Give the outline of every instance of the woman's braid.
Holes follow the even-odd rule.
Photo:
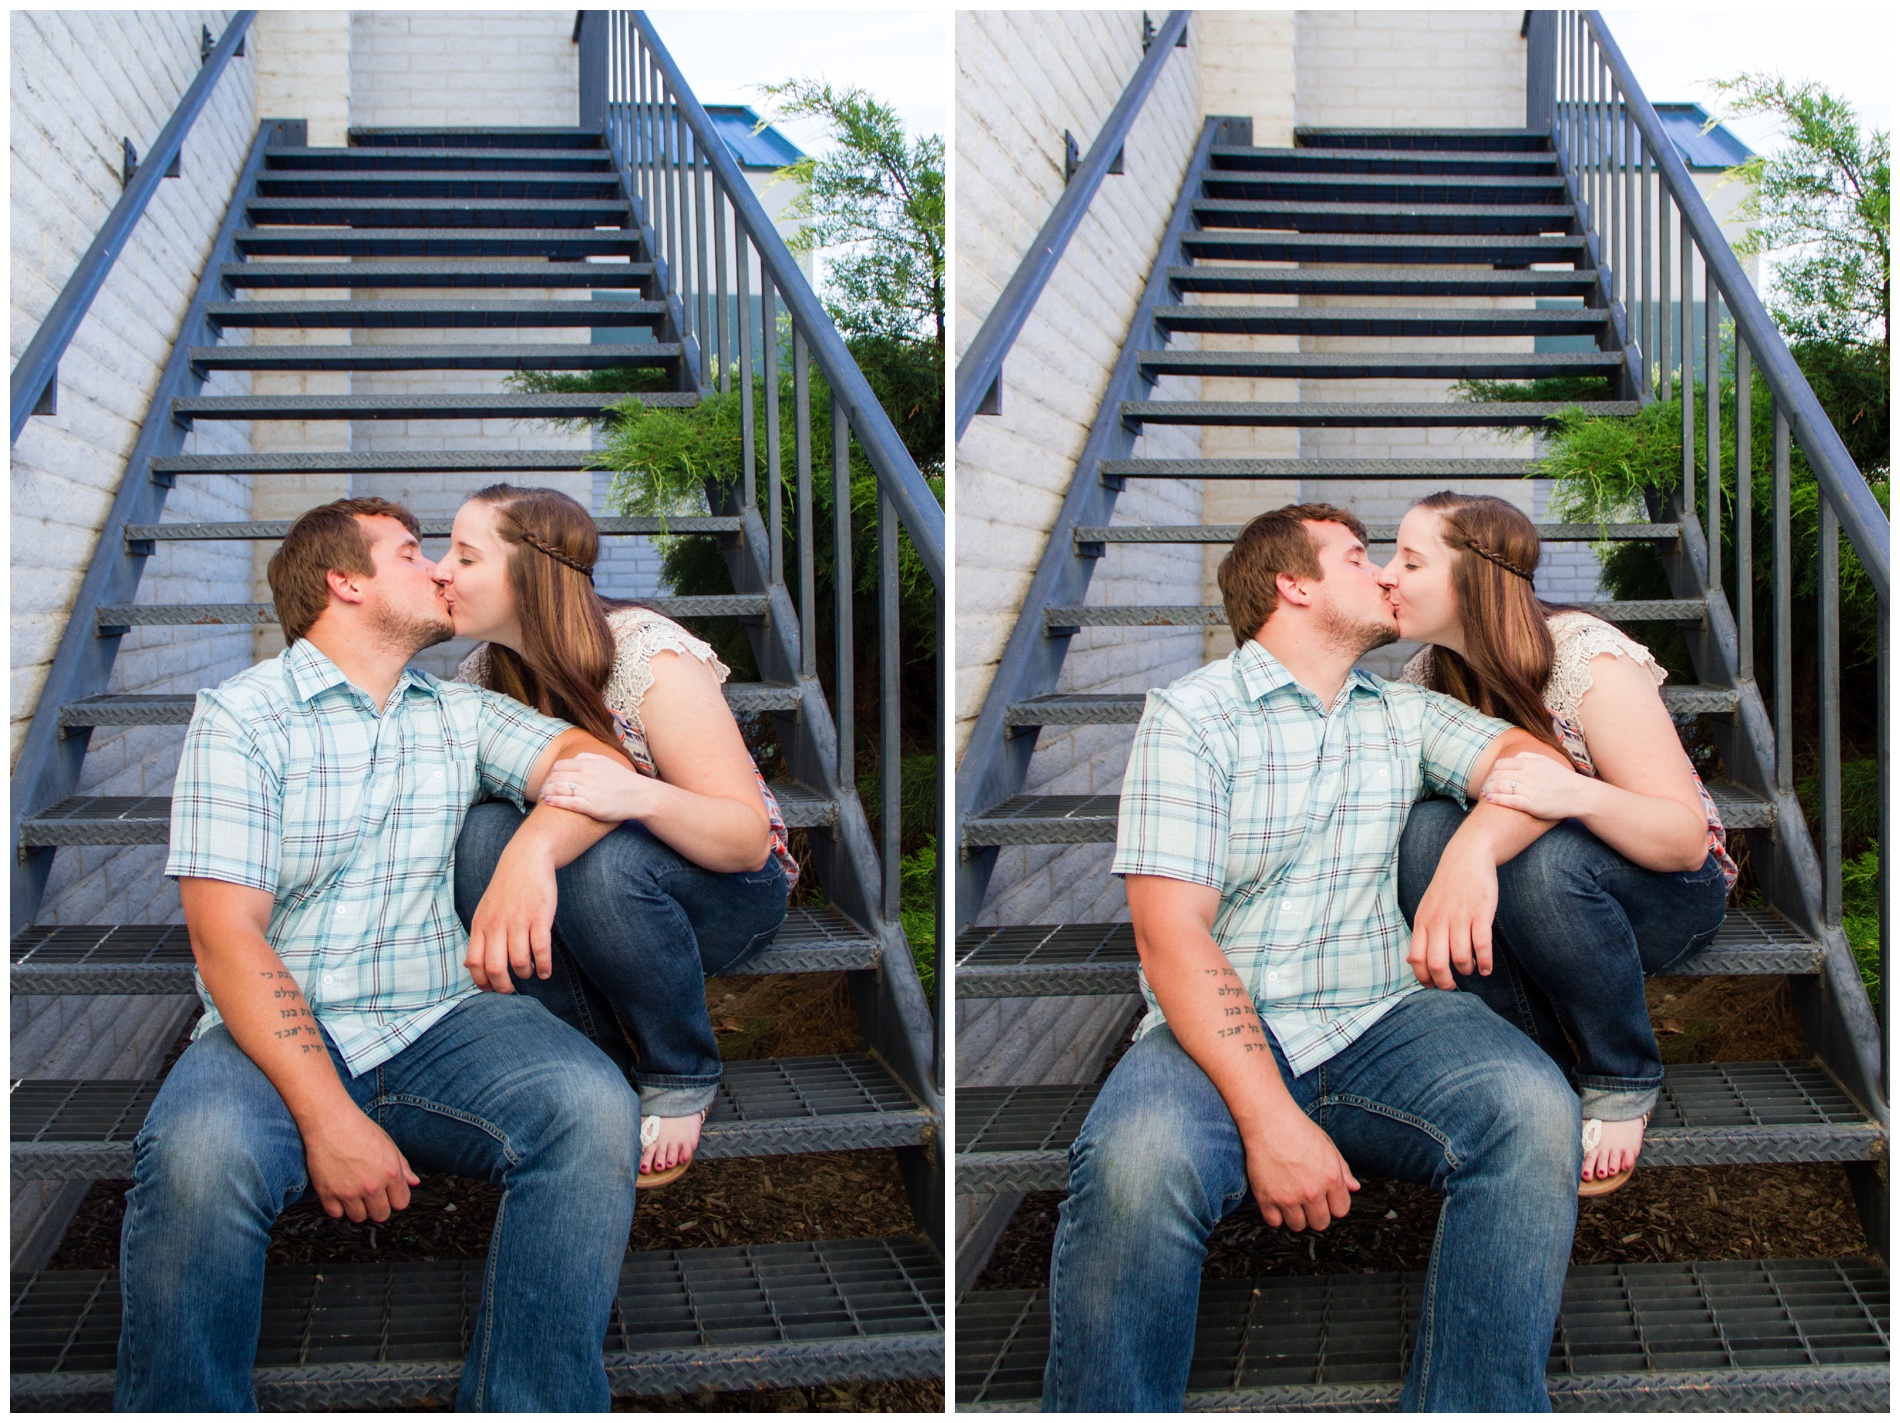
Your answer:
[[[524,528],[519,531],[523,541],[554,560],[584,575],[591,576],[593,570],[591,565],[585,564],[545,541],[533,533]]]
[[[1476,540],[1466,537],[1463,546],[1481,557],[1529,582],[1534,582],[1533,573],[1514,561],[1491,549]]]

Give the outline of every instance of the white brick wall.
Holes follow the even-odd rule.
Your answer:
[[[1368,127],[1523,127],[1525,41],[1519,38],[1523,10],[1394,10],[1297,12],[1298,123],[1303,126]]]
[[[1201,126],[1197,37],[1166,66],[1127,142],[1126,175],[1106,179],[1005,363],[1002,415],[977,418],[958,448],[958,745],[967,738],[1093,421]],[[957,19],[957,340],[967,344],[1062,191],[1062,130],[1085,150],[1141,59],[1138,19],[1131,13],[960,12]],[[1107,846],[1005,850],[998,861],[986,922],[1113,916],[1120,902],[1119,883],[1106,876]],[[1172,680],[1201,663],[1201,638],[1194,632],[1097,629],[1073,638],[1061,681],[1064,691],[1140,690]],[[1055,794],[1113,791],[1121,781],[1128,731],[1122,728],[1043,732],[1025,789]],[[1091,581],[1091,603],[1194,602],[1201,579],[1201,553],[1189,546],[1107,557]],[[1117,501],[1118,522],[1198,523],[1201,499],[1197,485],[1137,479]],[[1137,455],[1190,457],[1200,454],[1198,430],[1157,429],[1137,446]],[[1200,381],[1174,379],[1156,387],[1160,398],[1197,399]]]
[[[449,126],[573,126],[578,116],[578,47],[572,40],[575,12],[572,8],[539,10],[352,11],[350,121],[360,127]]]

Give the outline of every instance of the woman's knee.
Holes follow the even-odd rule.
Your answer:
[[[456,844],[454,880],[457,911],[465,926],[472,919],[502,854],[525,818],[525,814],[510,802],[496,800],[478,803],[467,810]]]
[[[1445,848],[1463,823],[1467,812],[1454,801],[1440,796],[1417,802],[1408,815],[1399,848],[1398,869],[1398,889],[1402,911],[1409,923],[1436,870]]]

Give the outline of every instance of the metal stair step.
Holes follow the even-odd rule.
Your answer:
[[[274,603],[156,604],[104,605],[96,611],[96,627],[102,631],[140,626],[181,626],[268,625],[276,622]],[[673,618],[714,617],[763,617],[770,604],[765,594],[734,594],[675,597],[654,597],[641,600],[643,605]]]
[[[1074,923],[977,927],[963,931],[957,940],[956,981],[959,998],[1116,995],[1138,993],[1138,957],[1131,923]],[[1671,972],[1673,976],[1813,975],[1821,971],[1822,948],[1770,908],[1733,908],[1711,942]]]
[[[1887,1411],[1889,1390],[1889,1279],[1884,1265],[1867,1258],[1571,1265],[1546,1370],[1552,1408],[1579,1412],[1741,1410]],[[1388,1411],[1396,1408],[1425,1299],[1422,1272],[1204,1280],[1200,1295],[1196,1342],[1186,1388],[1186,1407],[1195,1411]],[[969,1291],[957,1298],[956,1407],[977,1411],[1034,1411],[1040,1402],[1050,1326],[1045,1290]]]
[[[1453,479],[1517,480],[1542,473],[1538,460],[1444,458],[1432,459],[1227,459],[1131,459],[1102,461],[1098,471],[1103,479],[1129,478],[1347,480],[1356,479],[1441,481]]]
[[[1581,265],[1587,260],[1584,238],[1567,234],[1381,234],[1369,232],[1252,232],[1228,230],[1196,230],[1183,233],[1181,249],[1195,259],[1322,263],[1527,265],[1571,261]]]
[[[168,844],[171,797],[167,796],[126,797],[74,795],[21,822],[20,844],[33,846]],[[788,782],[775,782],[770,784],[789,828],[829,827],[836,822],[836,804],[822,794]]]
[[[1447,203],[1258,201],[1208,198],[1194,202],[1193,215],[1203,229],[1254,229],[1361,234],[1540,234],[1565,231],[1576,223],[1576,209],[1566,204]]]
[[[921,1145],[929,1139],[935,1120],[873,1056],[856,1054],[730,1062],[725,1064],[717,1098],[708,1113],[698,1156],[716,1159]],[[131,1177],[133,1171],[132,1144],[161,1085],[158,1081],[76,1081],[24,1080],[10,1087],[12,1180],[99,1180]]]
[[[1119,794],[1062,795],[1015,795],[968,818],[963,823],[959,842],[966,848],[1010,845],[1114,843],[1116,837]],[[1771,827],[1775,820],[1774,802],[1727,782],[1712,782],[1706,785],[1727,830]]]
[[[643,258],[647,255],[637,229],[592,230],[541,225],[511,228],[459,229],[425,226],[347,229],[320,224],[305,226],[281,225],[241,229],[233,238],[238,251],[253,256],[345,256],[437,258],[458,257],[580,259],[589,256],[625,256]]]
[[[334,345],[226,345],[190,348],[190,362],[201,373],[222,370],[312,371],[514,370],[573,370],[673,366],[680,360],[683,348],[679,343],[521,343],[501,344],[458,343]],[[657,394],[642,397],[653,402],[697,403],[697,393]]]
[[[1216,544],[1231,543],[1245,526],[1238,524],[1204,524],[1200,525],[1134,525],[1078,526],[1073,533],[1077,545],[1172,543]],[[1679,525],[1673,523],[1607,524],[1538,523],[1534,526],[1542,542],[1672,541],[1680,537]],[[1396,539],[1397,524],[1371,524],[1366,526],[1369,543],[1390,543]]]
[[[1168,305],[1155,308],[1156,327],[1166,332],[1210,332],[1253,335],[1493,337],[1511,335],[1595,334],[1605,328],[1609,314],[1606,310],[1583,307],[1544,309],[1448,308],[1268,307],[1199,305]]]
[[[162,694],[112,694],[87,698],[61,706],[58,724],[63,728],[74,727],[188,725],[196,703],[196,693],[170,693]],[[799,689],[788,684],[727,682],[721,688],[735,713],[752,714],[767,711],[796,711],[800,705]]]
[[[1226,610],[1220,605],[1203,605],[1103,605],[1053,606],[1044,610],[1045,629],[1052,635],[1064,635],[1068,630],[1085,627],[1227,627]],[[1613,623],[1657,621],[1700,622],[1706,617],[1706,601],[1699,599],[1674,599],[1670,600],[1592,602],[1571,604]]]
[[[490,448],[452,451],[306,451],[287,453],[164,456],[150,460],[152,474],[159,478],[190,474],[272,474],[499,471],[575,471],[589,468],[595,456],[591,450],[516,450]]]
[[[555,172],[612,171],[612,158],[606,149],[526,148],[479,149],[436,147],[375,148],[282,146],[265,149],[266,170],[274,173],[299,170],[391,172],[413,170],[431,170],[465,172],[533,170]]]
[[[1311,295],[1369,295],[1423,297],[1515,297],[1560,296],[1589,297],[1598,280],[1592,271],[1493,270],[1481,267],[1426,268],[1399,266],[1347,265],[1292,268],[1225,267],[1203,264],[1169,268],[1169,282],[1176,293],[1194,292]]]
[[[184,925],[32,925],[14,934],[11,947],[10,988],[14,994],[178,994],[194,992],[193,957]],[[879,943],[831,907],[823,904],[792,908],[770,947],[719,977],[743,977],[770,974],[861,970],[875,967],[880,957]]]
[[[1134,400],[1121,404],[1122,419],[1131,426],[1148,424],[1241,427],[1459,428],[1466,427],[1530,428],[1552,424],[1560,413],[1576,408],[1595,416],[1633,416],[1641,409],[1636,401],[1508,402],[1439,401],[1435,402],[1199,401]]]
[[[852,1378],[938,1378],[945,1364],[942,1262],[923,1240],[898,1237],[630,1253],[625,1261],[604,1347],[609,1384],[618,1397],[655,1396],[719,1389],[786,1387]],[[254,1381],[259,1404],[268,1409],[313,1410],[447,1406],[454,1397],[485,1271],[482,1259],[425,1263],[274,1266],[267,1269]],[[110,1408],[121,1308],[116,1271],[47,1271],[13,1277],[11,1405],[18,1410]]]
[[[1146,698],[1145,692],[1047,695],[1011,704],[1005,715],[1006,726],[1136,725],[1140,719]],[[1738,690],[1727,687],[1688,684],[1662,687],[1660,695],[1673,714],[1732,713],[1740,699]]]
[[[487,393],[454,395],[430,394],[384,395],[289,395],[179,398],[173,402],[174,417],[182,422],[202,420],[392,420],[593,419],[628,396],[617,393],[577,394]]]
[[[532,202],[543,200],[612,200],[621,198],[620,179],[613,171],[557,172],[506,169],[481,172],[450,172],[419,170],[330,170],[290,171],[268,167],[258,176],[256,190],[259,197],[312,199],[385,197],[413,199],[457,198],[498,199]]]
[[[350,128],[347,136],[350,148],[459,148],[468,149],[553,148],[604,151],[601,131],[575,126],[497,126],[461,127],[366,126]]]
[[[402,298],[343,300],[248,300],[212,302],[207,309],[207,318],[218,327],[313,329],[425,329],[662,326],[667,318],[667,302],[617,297],[603,300],[496,298]]]
[[[645,292],[653,285],[655,268],[651,262],[536,262],[474,259],[465,262],[385,261],[266,261],[226,264],[219,271],[227,287],[260,289],[281,288],[637,288]]]
[[[1557,158],[1552,152],[1442,152],[1337,150],[1293,147],[1262,147],[1215,144],[1210,150],[1211,167],[1218,173],[1251,172],[1476,175],[1515,176],[1557,172]]]
[[[1208,199],[1306,203],[1329,202],[1388,205],[1535,206],[1562,205],[1566,192],[1565,178],[1555,172],[1505,175],[1475,175],[1326,172],[1244,172],[1215,167],[1203,178],[1202,191]]]
[[[1644,1139],[1641,1161],[1643,1168],[1787,1162],[1867,1161],[1882,1158],[1887,1135],[1819,1064],[1804,1061],[1673,1065],[1665,1067],[1662,1091]],[[1098,1084],[957,1089],[956,1183],[960,1193],[1066,1189],[1069,1172],[1067,1153],[1100,1089]]]
[[[271,540],[284,538],[293,520],[265,520],[197,523],[186,522],[126,525],[125,536],[129,542],[154,541],[244,540]],[[602,517],[595,519],[597,530],[604,536],[645,536],[657,534],[720,534],[741,532],[743,520],[738,516]],[[418,519],[422,537],[448,537],[452,530],[452,519]],[[697,394],[644,397],[652,403],[688,405],[697,402]]]
[[[1166,350],[1142,352],[1137,361],[1144,374],[1154,378],[1166,375],[1306,379],[1450,379],[1532,380],[1552,376],[1615,376],[1624,366],[1623,358],[1611,352],[1555,352],[1339,353]]]
[[[387,227],[403,228],[433,225],[446,227],[515,228],[533,223],[548,228],[618,225],[630,220],[631,210],[623,198],[532,201],[517,199],[336,198],[320,199],[252,197],[245,202],[246,213],[256,225]]]
[[[1533,152],[1548,156],[1550,149],[1549,135],[1535,130],[1511,128],[1412,129],[1382,128],[1301,127],[1294,129],[1295,146],[1302,148],[1381,150],[1411,152],[1464,152],[1468,153]]]

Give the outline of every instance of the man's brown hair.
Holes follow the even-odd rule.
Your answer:
[[[331,601],[326,575],[332,570],[369,578],[375,576],[370,539],[359,521],[361,517],[384,516],[398,520],[419,540],[421,530],[415,517],[404,505],[372,496],[339,500],[311,509],[296,519],[268,563],[267,575],[286,644],[303,638]]]
[[[1244,527],[1216,571],[1230,626],[1239,647],[1254,637],[1278,606],[1276,578],[1280,573],[1317,580],[1323,578],[1316,544],[1305,525],[1309,522],[1332,522],[1348,528],[1362,543],[1366,542],[1366,527],[1353,513],[1326,503],[1288,505],[1257,516]]]

